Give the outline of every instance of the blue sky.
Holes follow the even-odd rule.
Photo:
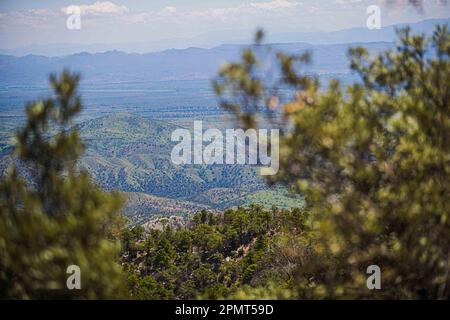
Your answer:
[[[367,17],[366,10],[369,5],[375,4],[381,7],[382,25],[417,21],[432,18],[448,18],[450,14],[450,5],[444,0],[424,0],[423,10],[418,10],[407,4],[407,0],[221,0],[149,0],[118,0],[106,1],[84,0],[77,1],[53,0],[34,1],[24,0],[2,0],[0,4],[0,49],[22,46],[53,44],[84,44],[159,43],[163,46],[176,46],[178,39],[187,39],[204,36],[206,46],[209,38],[227,42],[247,36],[250,40],[252,32],[257,28],[262,27],[269,33],[336,30],[354,27],[364,27]],[[66,26],[67,14],[65,10],[69,5],[80,5],[82,28],[78,30],[68,30]]]

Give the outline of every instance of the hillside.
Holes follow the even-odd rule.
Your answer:
[[[172,163],[170,157],[171,151],[175,143],[170,141],[171,132],[180,126],[172,123],[127,113],[116,113],[82,122],[76,126],[86,149],[79,163],[80,168],[87,170],[98,185],[106,190],[118,190],[125,193],[127,201],[124,211],[135,222],[141,222],[156,214],[171,215],[185,215],[204,209],[215,211],[231,207],[250,204],[257,201],[268,208],[273,204],[283,207],[302,207],[302,201],[294,199],[284,191],[279,189],[270,190],[258,173],[255,167],[238,165],[191,165],[177,166]],[[5,174],[9,164],[15,160],[11,153],[13,149],[9,143],[0,160],[0,171]],[[15,162],[25,177],[31,177],[29,170],[22,164]]]
[[[87,121],[78,126],[81,138],[88,147],[80,162],[80,166],[88,170],[96,181],[105,189],[118,189],[125,192],[141,192],[160,196],[190,199],[193,194],[219,187],[250,190],[261,189],[264,185],[254,169],[248,166],[210,166],[196,165],[176,166],[171,162],[170,155],[172,148],[176,143],[170,141],[171,132],[178,126],[166,122],[123,113],[119,113]]]
[[[185,201],[161,197],[142,193],[135,192],[133,193],[124,193],[126,199],[126,203],[123,211],[126,216],[131,217],[133,222],[138,223],[146,222],[150,216],[158,215],[171,216],[180,216],[185,217],[193,213],[203,210],[211,210],[211,206],[189,201]]]

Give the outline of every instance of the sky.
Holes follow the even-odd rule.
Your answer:
[[[450,5],[444,0],[414,0],[422,4],[420,9],[409,5],[407,0],[214,0],[119,0],[107,1],[73,0],[69,1],[61,0],[0,0],[0,50],[24,46],[54,44],[86,44],[158,43],[169,47],[176,44],[178,39],[193,39],[202,35],[207,46],[209,38],[223,39],[223,42],[250,37],[257,28],[262,28],[269,33],[328,31],[356,27],[365,27],[367,16],[366,10],[369,5],[378,5],[381,10],[381,26],[406,22],[413,22],[433,18],[450,18]],[[72,4],[80,7],[81,30],[69,30],[65,24],[69,16],[68,9]]]

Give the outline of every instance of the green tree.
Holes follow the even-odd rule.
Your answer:
[[[27,121],[24,127],[17,135],[16,155],[25,165],[30,172],[27,179],[23,179],[16,168],[12,167],[8,176],[0,182],[0,297],[25,299],[34,298],[117,298],[123,295],[121,269],[119,263],[119,244],[116,240],[121,222],[118,213],[123,201],[117,193],[105,193],[95,186],[86,172],[80,172],[76,167],[76,162],[83,150],[83,146],[79,138],[75,127],[70,128],[74,116],[81,111],[82,105],[77,92],[79,76],[65,71],[58,77],[52,75],[50,80],[54,93],[54,97],[30,103],[26,109]],[[80,266],[81,276],[81,290],[67,290],[66,281],[69,276],[66,271],[70,265]]]
[[[294,56],[278,52],[283,85],[292,88],[293,98],[281,108],[274,90],[264,82],[257,53],[250,49],[244,51],[241,62],[225,65],[214,84],[223,107],[234,112],[248,126],[257,125],[262,111],[268,111],[272,120],[276,119],[287,124],[280,142],[280,172],[271,181],[283,183],[296,191],[305,195],[315,235],[314,255],[297,270],[296,284],[299,297],[371,298],[378,297],[403,298],[450,298],[450,221],[448,205],[450,173],[450,38],[447,26],[437,26],[432,36],[412,35],[408,28],[400,31],[400,41],[395,49],[371,57],[364,48],[353,48],[349,53],[351,69],[360,75],[361,80],[343,89],[338,80],[332,80],[327,88],[321,87],[318,79],[299,74],[298,67],[309,61],[309,55]],[[379,265],[382,272],[382,290],[369,291],[366,286],[366,268],[373,264]]]

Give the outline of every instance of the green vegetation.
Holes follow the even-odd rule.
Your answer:
[[[155,196],[142,193],[132,192],[134,193],[123,193],[126,198],[126,203],[122,211],[125,216],[129,218],[132,222],[141,224],[146,222],[150,219],[157,215],[170,216],[180,216],[185,217],[198,211],[211,209],[210,207],[199,203]]]
[[[450,295],[450,217],[447,203],[450,192],[450,94],[450,36],[447,26],[438,26],[430,39],[420,35],[411,35],[408,28],[400,32],[401,40],[396,49],[370,58],[365,48],[355,48],[349,51],[352,70],[358,74],[362,81],[343,90],[338,81],[331,81],[327,90],[321,88],[318,80],[300,74],[296,67],[309,61],[309,55],[294,56],[278,53],[283,82],[295,90],[294,98],[281,109],[271,96],[271,90],[264,83],[258,69],[261,65],[252,49],[244,51],[241,62],[225,65],[214,85],[224,108],[236,113],[238,120],[249,126],[256,125],[255,110],[267,100],[271,115],[282,117],[290,126],[282,139],[280,149],[280,173],[274,179],[305,195],[307,207],[313,220],[316,259],[306,259],[306,264],[298,267],[295,283],[292,288],[300,298],[407,298],[449,299]],[[382,271],[382,290],[367,290],[365,269],[372,264],[379,265]]]
[[[222,214],[215,214],[205,211],[192,215],[186,227],[174,228],[168,224],[161,230],[151,230],[147,235],[141,225],[125,230],[122,236],[123,248],[122,260],[129,275],[128,279],[130,291],[133,298],[142,299],[182,299],[205,298],[214,299],[227,297],[247,287],[264,286],[268,282],[277,281],[281,286],[274,297],[283,297],[290,292],[284,289],[292,280],[296,265],[289,252],[298,246],[307,251],[310,246],[310,234],[307,226],[308,214],[298,209],[288,210],[273,209],[268,211],[260,206],[249,206],[251,207],[227,210]]]
[[[124,113],[119,113],[83,122],[77,126],[81,139],[86,145],[86,151],[79,161],[80,167],[87,170],[98,184],[105,190],[117,189],[127,193],[128,203],[124,212],[135,222],[148,218],[156,213],[170,214],[186,214],[205,209],[215,211],[237,206],[258,203],[270,208],[273,204],[285,208],[301,206],[301,200],[293,198],[286,190],[279,188],[269,189],[254,167],[237,165],[204,165],[174,166],[170,159],[171,149],[176,143],[170,141],[171,134],[178,126],[167,122]]]
[[[57,97],[31,103],[27,109],[27,123],[17,136],[16,154],[24,164],[20,172],[14,166],[0,184],[0,298],[115,298],[124,296],[139,299],[224,298],[367,298],[450,299],[450,220],[447,200],[450,193],[450,35],[447,27],[437,27],[433,37],[415,36],[403,29],[397,49],[372,57],[361,47],[348,52],[352,69],[362,80],[343,89],[338,81],[330,81],[328,88],[321,87],[317,79],[300,74],[296,68],[309,61],[309,55],[294,56],[278,53],[283,85],[292,87],[294,93],[289,102],[281,106],[275,90],[264,82],[263,66],[251,48],[243,52],[242,61],[225,65],[214,84],[222,106],[233,113],[242,125],[257,126],[260,121],[285,124],[280,143],[280,173],[269,180],[283,186],[269,191],[255,187],[253,168],[194,167],[186,171],[173,167],[157,146],[168,148],[156,124],[121,114],[81,124],[87,143],[95,152],[88,152],[81,162],[109,189],[119,186],[126,191],[139,191],[182,198],[186,207],[192,206],[188,198],[214,206],[226,205],[230,208],[222,213],[203,210],[187,218],[176,214],[179,208],[171,201],[140,194],[127,195],[137,197],[137,206],[128,208],[139,217],[144,201],[166,201],[175,215],[169,218],[160,216],[144,224],[125,227],[117,213],[123,203],[117,194],[105,192],[93,185],[88,174],[78,169],[77,162],[83,150],[76,128],[71,126],[71,119],[82,108],[77,92],[78,77],[67,72],[50,80]],[[66,268],[73,264],[81,266],[83,289],[78,291],[65,290]],[[366,268],[378,264],[382,273],[382,290],[367,290]],[[299,205],[297,209],[267,208],[270,198],[286,206]],[[283,187],[298,194],[297,198],[285,199],[288,195]],[[262,202],[261,204],[235,208],[238,203]],[[147,132],[157,135],[153,141],[146,141]],[[103,121],[112,121],[116,126],[104,127]],[[235,195],[231,191],[238,185],[254,189],[239,188]],[[155,178],[147,180],[146,172],[152,172]]]
[[[81,160],[80,165],[91,173],[95,180],[105,189],[117,188],[125,192],[142,192],[158,196],[187,199],[193,195],[215,187],[242,188],[248,191],[263,187],[263,180],[258,177],[256,170],[250,167],[234,166],[218,166],[194,165],[186,167],[182,166],[174,166],[170,158],[172,147],[177,143],[170,141],[171,133],[178,127],[169,123],[128,114],[115,114],[82,123],[79,127],[80,134],[87,147],[87,151]]]
[[[169,215],[186,215],[204,209],[216,211],[239,205],[246,205],[254,203],[247,198],[255,194],[268,194],[264,202],[269,208],[274,204],[281,207],[286,203],[292,202],[286,191],[277,189],[272,192],[258,174],[256,168],[249,166],[201,166],[197,165],[185,166],[174,166],[170,159],[171,149],[175,144],[170,141],[171,132],[179,127],[173,123],[126,113],[117,113],[85,121],[75,125],[81,140],[86,147],[78,162],[78,166],[88,172],[98,186],[105,190],[120,190],[127,199],[123,212],[134,222],[143,222],[158,213]],[[15,163],[19,172],[25,174],[27,169],[12,156],[13,145],[8,144],[4,155],[0,154],[0,172],[6,172],[9,165]],[[273,194],[274,200],[269,200]],[[298,207],[297,203],[291,207]]]
[[[52,75],[51,82],[56,97],[34,102],[27,107],[27,123],[17,136],[18,141],[16,151],[19,158],[28,165],[32,179],[22,179],[18,174],[16,168],[12,167],[9,174],[0,184],[0,297],[17,299],[38,298],[118,298],[125,294],[121,269],[118,262],[120,245],[115,239],[119,231],[121,218],[117,215],[123,201],[117,194],[103,192],[92,184],[87,173],[76,171],[75,164],[83,149],[76,130],[64,130],[81,108],[80,99],[77,95],[78,76],[65,72],[58,78]],[[66,286],[67,268],[71,265],[80,266],[82,278],[82,290],[68,290]],[[45,138],[50,127],[59,132],[50,139]]]
[[[248,206],[253,204],[257,204],[262,206],[266,208],[270,208],[273,206],[283,209],[300,208],[304,208],[304,201],[303,197],[296,195],[291,194],[284,188],[272,188],[268,189],[260,190],[253,192],[245,193],[241,196],[221,204],[225,208],[229,208],[239,206]]]

